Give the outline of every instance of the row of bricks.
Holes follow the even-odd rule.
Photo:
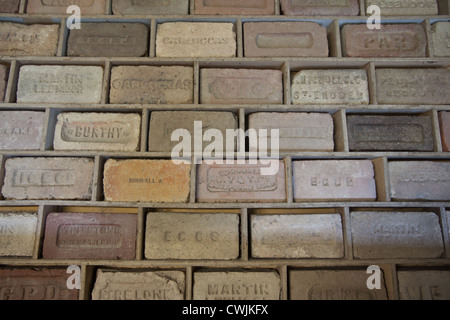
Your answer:
[[[342,123],[335,125],[333,115],[326,113],[316,113],[288,112],[284,113],[268,112],[256,112],[248,116],[248,134],[253,131],[257,138],[249,139],[247,148],[239,142],[245,140],[244,130],[239,131],[238,119],[234,113],[223,111],[154,111],[150,113],[150,122],[142,123],[141,115],[137,113],[102,113],[62,112],[53,119],[47,120],[50,125],[47,132],[44,127],[46,114],[42,111],[0,111],[0,150],[40,150],[44,142],[47,150],[125,152],[138,152],[141,146],[141,138],[146,138],[147,144],[144,150],[150,152],[172,153],[182,142],[184,155],[206,152],[213,144],[215,152],[228,153],[242,152],[241,147],[250,152],[263,151],[263,142],[258,139],[266,138],[266,147],[268,152],[274,151],[291,153],[302,152],[325,152],[342,151],[346,149],[342,137],[347,134],[348,151],[374,151],[397,152],[401,151],[434,152],[441,141],[435,141],[435,132],[433,116],[427,115],[347,115],[345,121],[348,127],[341,131]],[[450,112],[438,112],[442,150],[446,152],[450,151]],[[145,137],[141,137],[141,125],[148,129]],[[278,145],[275,147],[274,130],[278,130]],[[207,137],[213,131],[216,140],[212,143]],[[52,140],[53,144],[45,142],[42,140]],[[177,135],[178,130],[184,131]]]
[[[428,51],[432,50],[435,57],[450,57],[450,22],[442,21],[432,24],[430,44],[432,49],[427,49],[427,36],[424,26],[420,24],[383,24],[381,30],[369,30],[365,24],[346,24],[341,29],[342,46],[342,55],[346,57],[428,57]],[[329,57],[331,49],[327,35],[327,28],[315,22],[287,21],[283,22],[243,22],[244,57]],[[217,57],[233,58],[237,53],[237,37],[233,23],[201,22],[166,22],[158,25],[156,35],[156,57],[170,58]],[[149,56],[149,27],[141,23],[83,23],[81,29],[71,31],[67,41],[67,56],[78,57],[142,57]],[[59,35],[59,25],[27,25],[5,22],[0,24],[0,55],[9,56],[53,56],[57,54]]]
[[[240,247],[239,214],[214,213],[208,214],[194,213],[149,212],[146,217],[144,252],[145,259],[160,260],[235,260],[240,258]],[[42,249],[42,259],[136,260],[137,230],[137,214],[101,213],[50,213],[46,218]],[[434,212],[352,211],[348,222],[351,230],[353,257],[357,259],[431,259],[443,257],[444,252],[444,239],[439,217]],[[320,214],[250,215],[249,245],[251,258],[303,259],[307,258],[324,259],[341,259],[345,257],[345,243],[343,235],[343,222],[340,214]],[[36,214],[14,212],[0,214],[0,257],[33,257],[36,244],[38,219]]]
[[[378,104],[433,105],[448,105],[450,100],[450,92],[447,90],[450,84],[450,69],[430,68],[378,68],[369,75],[375,80],[369,81],[368,72],[364,69],[308,69],[293,73],[290,88],[290,97],[285,96],[282,71],[263,69],[233,69],[201,68],[199,78],[200,104],[284,104],[289,98],[295,105],[367,105],[376,97]],[[109,103],[115,104],[194,104],[194,68],[185,66],[116,66],[111,68],[111,75],[104,75],[104,68],[100,66],[48,65],[25,65],[20,67],[17,84],[16,103],[63,103],[96,104],[101,103],[105,87],[109,87]],[[4,93],[7,86],[7,67],[0,65],[0,88]]]
[[[280,273],[276,270],[267,269],[242,271],[231,270],[199,270],[192,273],[192,288],[188,286],[185,270],[129,270],[98,268],[93,276],[92,289],[85,289],[89,294],[82,298],[97,300],[185,300],[188,293],[192,290],[192,300],[278,300],[282,298],[283,283]],[[288,268],[287,273],[288,277],[286,295],[290,300],[385,300],[392,297],[387,281],[391,275],[382,269],[380,275],[380,289],[371,291],[367,285],[368,274],[365,268],[316,269],[300,269]],[[16,268],[0,268],[0,299],[11,300],[77,300],[80,296],[80,290],[67,288],[68,276],[64,268]],[[449,270],[429,269],[415,270],[404,268],[394,272],[400,300],[450,300],[450,274]]]
[[[263,203],[286,202],[291,190],[295,202],[356,201],[370,201],[383,200],[386,196],[384,190],[388,189],[392,200],[399,201],[414,201],[421,200],[448,201],[450,197],[450,163],[442,161],[389,161],[384,169],[370,160],[318,160],[292,161],[292,190],[288,183],[285,161],[272,159],[268,164],[261,160],[255,160],[256,164],[251,164],[252,160],[233,160],[234,164],[228,164],[222,160],[205,161],[195,167],[180,160],[116,159],[107,159],[103,168],[103,192],[105,201],[113,202],[186,203],[191,200],[191,188],[195,188],[196,201],[200,203]],[[100,193],[97,187],[102,177],[102,168],[96,171],[94,159],[54,157],[34,158],[8,158],[5,162],[5,175],[2,194],[7,200],[92,200],[93,192]],[[196,181],[191,181],[191,168],[196,168]],[[93,183],[94,170],[97,177],[94,189]]]
[[[242,2],[237,0],[194,0],[194,14],[205,15],[276,15],[275,5],[279,3],[274,0],[255,0]],[[285,15],[311,15],[316,16],[325,15],[355,16],[360,14],[360,5],[358,0],[340,0],[322,3],[316,1],[302,0],[280,0],[281,10]],[[116,15],[188,15],[190,10],[190,0],[165,1],[155,0],[136,1],[132,0],[112,0],[111,5],[112,13]],[[365,6],[378,5],[382,11],[382,15],[435,15],[439,13],[438,0],[399,1],[395,0],[364,0]],[[24,11],[29,14],[66,14],[67,8],[74,3],[70,1],[38,1],[28,0]],[[92,15],[102,15],[106,13],[109,0],[94,0],[92,1],[79,1],[75,2],[80,8],[83,14]],[[19,13],[21,0],[0,0],[0,13]]]

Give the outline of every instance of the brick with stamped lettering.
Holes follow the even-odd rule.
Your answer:
[[[353,254],[356,259],[395,259],[408,258],[412,259],[429,258],[438,258],[444,253],[444,247],[441,229],[438,216],[432,212],[384,212],[374,211],[370,212],[354,211],[350,214],[353,246]]]
[[[369,94],[367,72],[363,69],[330,69],[326,70],[302,70],[296,73],[293,77],[291,88],[292,104],[302,104],[307,105],[316,104],[320,105],[325,104],[365,105],[369,104]]]
[[[275,4],[274,0],[248,0],[244,1],[236,0],[195,0],[195,9],[194,13],[197,15],[271,15],[275,14]]]
[[[450,112],[446,112],[442,111],[443,112],[439,112],[439,119],[441,135],[443,150],[445,152],[450,152]]]
[[[106,13],[106,4],[107,0],[31,0],[27,1],[27,5],[26,12],[30,14],[58,14],[67,15],[67,7],[74,5],[78,6],[81,10],[81,13],[85,15],[102,15]]]
[[[284,15],[288,15],[290,16],[294,15],[305,16],[355,16],[359,15],[360,10],[358,0],[333,0],[329,1],[317,0],[280,0],[281,4],[281,8]]]
[[[156,39],[156,56],[159,57],[181,58],[186,57],[213,57],[228,58],[235,57],[237,48],[235,27],[233,23],[211,22],[166,22],[158,25]]]
[[[20,0],[0,0],[0,13],[18,13],[19,10]]]
[[[314,22],[247,22],[243,24],[244,34],[244,55],[247,57],[328,57],[329,52],[328,45],[327,32],[326,28]]]
[[[398,201],[411,201],[415,200],[424,201],[448,201],[450,198],[450,163],[446,162],[422,161],[391,161],[388,163],[390,182],[391,199]]]
[[[0,150],[39,150],[41,146],[43,136],[44,128],[45,112],[37,111],[0,111]]]
[[[342,220],[340,214],[303,214],[301,215],[252,215],[250,220],[251,226],[251,254],[253,258],[344,258],[344,249],[342,225]]]
[[[225,69],[205,68],[201,70],[201,85],[200,99],[202,104],[283,104],[283,89],[282,72],[278,70],[240,69]]]
[[[141,116],[137,114],[109,113],[79,113],[67,112],[58,115],[55,129],[54,142],[53,146],[55,150],[81,150],[133,152],[139,150],[141,120]]]
[[[450,22],[443,21],[437,22],[432,25],[431,34],[433,51],[435,57],[450,57]]]
[[[38,222],[37,214],[30,212],[6,212],[4,213],[0,213],[0,256],[32,257],[36,242],[36,230]]]
[[[34,24],[28,25],[16,23],[4,22],[0,22],[0,55],[9,56],[55,56],[57,51],[59,35],[59,25],[55,24]]]
[[[5,167],[5,176],[2,191],[3,196],[7,199],[24,200],[52,199],[69,200],[90,200],[92,193],[92,183],[94,168],[94,160],[89,158],[10,158],[6,160]]]
[[[146,160],[136,159],[122,160],[108,159],[105,164],[103,181],[105,200],[110,201],[139,202],[157,202],[182,203],[188,201],[190,193],[190,164],[177,164],[170,160]]]
[[[136,257],[137,214],[101,213],[68,213],[51,213],[47,216],[45,226],[45,232],[43,246],[43,259],[77,259],[100,260],[131,260]]]
[[[369,160],[308,160],[304,161],[293,161],[293,178],[294,198],[295,202],[310,201],[374,201],[377,197],[373,163]]]
[[[17,102],[22,103],[81,103],[96,104],[101,102],[103,79],[103,68],[95,66],[74,66],[68,65],[64,66],[36,65],[25,65],[20,68],[17,93]]]
[[[0,64],[0,103],[4,102],[5,101],[5,97],[8,79],[8,73],[9,69],[7,66],[3,65]]]
[[[114,15],[185,15],[189,14],[189,0],[112,0],[112,11]]]
[[[431,269],[417,270],[400,269],[397,273],[399,288],[399,296],[400,300],[411,300],[415,301],[422,300],[443,300],[450,301],[450,272],[446,270]]]
[[[434,105],[447,105],[450,100],[450,92],[448,89],[450,85],[450,69],[413,68],[407,69],[400,68],[390,69],[381,68],[376,70],[378,103],[383,104]]]
[[[111,74],[110,95],[110,103],[117,104],[190,104],[194,102],[194,71],[192,67],[182,66],[117,66],[112,68]]]
[[[145,257],[148,259],[179,259],[188,260],[192,259],[196,260],[200,259],[205,260],[236,260],[239,256],[239,216],[235,214],[215,213],[211,214],[193,213],[151,212],[147,214],[145,245]]]
[[[413,1],[397,0],[365,0],[367,9],[370,6],[374,5],[378,6],[381,10],[381,15],[392,16],[414,16],[425,15],[430,16],[438,14],[438,0],[417,0]]]
[[[348,57],[427,57],[426,49],[427,41],[425,31],[422,25],[418,24],[385,24],[381,25],[381,29],[368,29],[366,24],[346,24],[342,29],[342,42],[343,56]]]
[[[376,290],[372,290],[367,287],[367,281],[369,276],[366,269],[358,269],[348,270],[343,269],[333,270],[327,269],[305,270],[289,270],[289,292],[291,300],[383,300],[387,300],[388,298],[383,272],[380,269],[380,288]]]
[[[75,288],[70,290],[67,285],[70,274],[67,273],[67,268],[47,268],[35,267],[8,267],[0,268],[0,285],[1,291],[0,300],[78,300],[80,290]]]
[[[81,29],[75,29],[70,31],[68,41],[67,56],[90,57],[143,57],[148,55],[149,29],[145,24],[139,23],[83,23]]]

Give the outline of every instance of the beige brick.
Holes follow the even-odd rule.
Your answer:
[[[67,8],[72,5],[76,5],[80,7],[82,14],[87,15],[100,15],[105,14],[106,8],[106,4],[107,0],[76,0],[78,1],[70,0],[31,0],[27,2],[27,7],[26,12],[32,14],[56,14],[67,15]]]
[[[398,279],[400,300],[443,300],[450,301],[450,272],[442,270],[401,270],[397,272]]]
[[[432,25],[431,33],[432,41],[432,45],[434,53],[434,56],[439,57],[450,57],[450,22],[441,21],[443,22],[437,22]]]
[[[36,231],[38,219],[37,218],[37,214],[33,213],[12,212],[10,213],[0,213],[0,256],[16,256],[31,257],[33,254],[36,238]]]

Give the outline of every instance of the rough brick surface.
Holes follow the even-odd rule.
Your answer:
[[[443,148],[443,151],[448,152],[450,151],[450,112],[439,112],[439,117],[441,136]]]
[[[382,15],[391,16],[402,16],[404,15],[409,16],[428,15],[426,16],[438,15],[438,0],[425,0],[409,1],[387,0],[366,0],[366,8],[372,5],[377,5],[381,10]]]
[[[296,0],[280,0],[281,6],[282,11],[284,15],[315,16],[355,16],[359,15],[360,10],[358,0],[346,0],[324,1]]]
[[[80,7],[82,14],[89,15],[102,15],[106,13],[106,4],[107,0],[81,0],[77,1],[71,0],[30,0],[32,1],[27,1],[28,5],[27,6],[26,12],[32,14],[59,14],[66,15],[68,7],[75,4]]]
[[[248,0],[244,1],[236,0],[195,0],[195,14],[198,15],[271,15],[275,14],[275,5],[274,0]]]
[[[8,67],[4,65],[0,65],[0,103],[4,102],[5,98],[7,84],[8,78],[8,71],[9,71]]]
[[[3,13],[18,13],[19,10],[20,0],[0,0],[0,12]]]
[[[41,145],[44,128],[44,123],[45,113],[38,111],[0,111],[0,150],[39,150]]]
[[[416,301],[421,300],[450,300],[450,272],[442,270],[401,270],[397,272],[398,279],[400,300],[412,300]]]
[[[16,212],[10,212],[6,213],[0,213],[0,256],[11,256],[32,257],[36,239],[36,230],[38,221],[36,213]]]
[[[432,45],[434,53],[434,56],[439,57],[450,57],[450,22],[437,22],[432,25],[431,33],[432,41]]]
[[[189,14],[189,0],[120,0],[112,0],[112,10],[114,15],[185,15]]]

